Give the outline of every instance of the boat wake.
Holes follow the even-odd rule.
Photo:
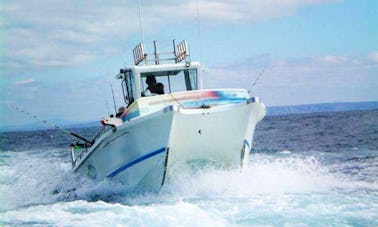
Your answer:
[[[106,180],[98,182],[72,173],[70,163],[62,163],[62,157],[54,159],[50,158],[49,162],[45,162],[45,158],[41,152],[30,151],[28,152],[13,152],[8,157],[7,165],[2,164],[0,169],[1,175],[1,187],[0,192],[6,200],[1,203],[1,210],[5,210],[39,204],[48,204],[58,202],[65,202],[77,200],[96,201],[101,200],[106,202],[127,204],[131,205],[174,202],[185,200],[207,199],[211,200],[220,198],[225,199],[246,199],[258,196],[266,196],[296,194],[325,193],[341,191],[366,190],[378,190],[378,182],[368,182],[355,179],[345,174],[343,169],[336,170],[333,164],[322,164],[323,157],[319,155],[301,155],[286,151],[273,154],[257,153],[251,154],[249,167],[245,170],[235,169],[226,169],[218,168],[213,165],[204,166],[204,163],[193,164],[178,168],[180,170],[170,177],[159,192],[131,192],[126,190],[122,184]],[[62,152],[59,150],[53,150],[49,153]]]

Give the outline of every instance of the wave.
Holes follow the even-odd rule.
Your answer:
[[[126,191],[121,184],[105,180],[100,182],[91,180],[72,173],[70,163],[61,157],[61,149],[41,151],[15,152],[8,153],[4,156],[6,160],[0,166],[0,194],[4,195],[0,210],[5,210],[27,206],[31,204],[48,204],[58,202],[81,200],[94,201],[100,200],[117,203],[133,204],[174,201],[183,198],[189,199],[204,198],[212,199],[223,198],[230,199],[247,198],[259,195],[325,193],[333,191],[373,190],[378,191],[377,181],[370,178],[356,177],[350,173],[353,168],[365,168],[372,173],[376,174],[376,166],[362,161],[373,159],[345,158],[350,162],[338,163],[330,162],[328,155],[336,155],[318,152],[300,154],[286,150],[274,154],[268,153],[257,153],[251,154],[249,167],[245,170],[216,168],[212,166],[201,166],[201,168],[193,168],[193,166],[180,167],[168,180],[159,193],[143,193]]]

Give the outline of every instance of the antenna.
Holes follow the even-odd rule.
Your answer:
[[[199,2],[198,0],[196,1],[197,5],[196,3],[197,9],[197,20],[198,34],[199,38],[200,52],[200,57],[203,69],[204,67],[203,55],[202,50],[201,32],[200,21],[200,15],[199,6]]]
[[[144,37],[143,27],[142,20],[141,4],[141,0],[138,1],[139,15],[139,21],[141,35],[142,41],[143,44],[145,42]]]

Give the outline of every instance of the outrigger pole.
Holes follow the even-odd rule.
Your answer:
[[[57,125],[53,124],[50,123],[45,120],[39,118],[35,115],[33,115],[30,113],[18,107],[11,105],[10,106],[18,111],[30,116],[39,121],[56,129],[60,130],[65,133],[77,138],[83,141],[88,145],[92,145],[94,142],[95,141],[90,141],[87,139],[75,133],[69,131]]]

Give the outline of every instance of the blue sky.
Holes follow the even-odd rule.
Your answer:
[[[229,1],[224,0],[198,1],[200,20],[202,51],[200,51],[197,14],[197,1],[141,0],[142,18],[145,39],[148,49],[153,40],[158,40],[164,46],[170,47],[171,39],[188,40],[193,60],[203,60],[205,88],[228,87],[239,87],[249,89],[263,68],[264,73],[253,90],[253,94],[261,97],[268,106],[332,102],[378,101],[378,1],[372,0],[359,1],[323,0],[251,0]],[[100,119],[113,109],[110,84],[114,87],[118,106],[122,103],[119,81],[113,79],[119,69],[132,62],[132,48],[141,41],[138,13],[138,1],[16,1],[4,1],[0,2],[1,62],[1,121],[3,125],[19,125],[35,123],[34,119],[17,112],[9,106],[17,106],[53,123],[63,121],[82,122]]]

